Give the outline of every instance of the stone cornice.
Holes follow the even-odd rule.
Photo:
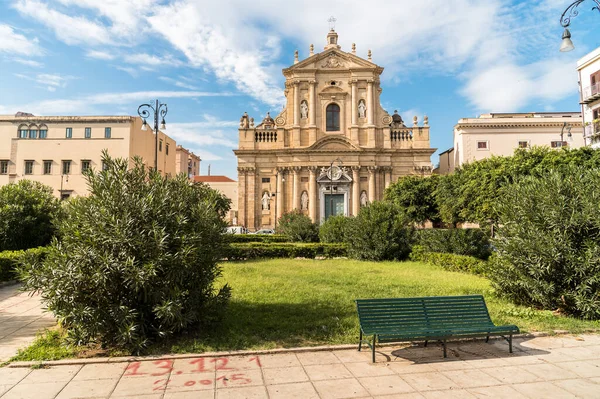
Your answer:
[[[401,149],[375,148],[361,148],[360,150],[346,149],[328,149],[318,150],[307,148],[295,149],[285,148],[283,149],[248,150],[243,150],[237,149],[233,151],[236,156],[258,156],[266,154],[272,155],[276,154],[281,155],[312,155],[333,153],[338,154],[344,154],[366,156],[376,154],[382,154],[431,155],[437,151],[437,148],[427,148],[417,149],[413,148]]]
[[[560,128],[566,122],[573,127],[579,127],[583,126],[582,121],[567,122],[567,121],[555,122],[507,122],[485,123],[460,123],[455,126],[455,129],[474,128],[499,129],[523,128],[550,127],[556,127]]]
[[[132,123],[137,117],[129,116],[28,116],[24,117],[6,116],[0,116],[0,122],[8,122],[17,124],[20,123]]]

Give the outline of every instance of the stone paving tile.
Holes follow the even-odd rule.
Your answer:
[[[242,371],[224,372],[217,372],[215,380],[216,385],[217,389],[224,387],[231,387],[250,386],[263,385],[264,383],[261,370],[240,370]]]
[[[27,384],[20,383],[12,388],[2,396],[2,399],[53,399],[63,388],[67,384],[66,380],[65,382],[50,382]]]
[[[536,382],[542,380],[542,378],[538,376],[527,371],[527,366],[522,367],[516,366],[505,366],[507,367],[492,368],[488,368],[480,370],[502,382],[504,384],[514,384],[521,383]]]
[[[356,350],[343,350],[341,351],[334,351],[332,352],[340,361],[344,363],[361,362],[370,361],[370,356],[371,356],[368,352],[364,351],[359,352]]]
[[[478,398],[485,399],[526,399],[528,398],[513,388],[509,386],[503,385],[505,386],[497,386],[485,387],[473,388],[467,389],[471,394]]]
[[[283,367],[281,368],[270,368],[262,370],[264,379],[267,385],[280,384],[285,384],[302,382],[310,380],[305,372],[303,367]]]
[[[547,381],[552,380],[567,379],[572,378],[576,378],[579,376],[572,372],[565,369],[559,367],[553,364],[537,364],[533,365],[527,366],[527,371]]]
[[[196,391],[207,390],[215,390],[215,376],[213,372],[208,372],[206,373],[200,373],[175,375],[171,374],[167,386],[166,391],[171,392]]]
[[[423,396],[427,399],[475,399],[476,397],[467,391],[462,389],[457,389],[455,390],[431,391],[423,392]]]
[[[334,380],[316,381],[313,383],[317,391],[322,399],[334,399],[357,398],[369,396],[369,394],[357,379],[352,378],[350,379],[342,379]]]
[[[416,392],[412,392],[412,393],[399,394],[389,395],[377,396],[373,398],[377,399],[424,399],[425,397],[420,393]]]
[[[593,346],[576,347],[562,348],[553,350],[554,353],[559,354],[563,356],[568,359],[569,357],[573,358],[577,360],[592,360],[600,358],[600,346],[595,345]]]
[[[30,369],[22,368],[0,368],[0,383],[8,385],[13,385],[19,382],[25,378],[31,371]]]
[[[55,399],[85,398],[108,397],[112,392],[118,381],[117,379],[97,379],[95,380],[90,380],[72,381],[68,383]]]
[[[296,353],[299,360],[304,366],[311,365],[319,365],[328,364],[341,363],[339,359],[331,352],[322,351],[324,352],[314,352]]]
[[[402,375],[402,378],[412,386],[412,387],[421,392],[431,390],[442,390],[457,389],[458,385],[445,376],[436,372],[434,373],[429,373],[407,374]]]
[[[114,364],[92,364],[84,365],[75,376],[72,381],[88,380],[109,379],[118,379],[122,376],[127,365],[126,363],[118,363]]]
[[[399,376],[380,376],[378,377],[366,377],[358,379],[362,386],[368,390],[371,395],[387,395],[411,392],[416,391]]]
[[[575,398],[576,396],[568,392],[549,382],[534,382],[536,383],[518,384],[512,385],[513,388],[524,395],[528,398],[533,399],[538,399],[559,398],[564,399],[571,398]]]
[[[217,390],[216,394],[216,398],[219,399],[268,399],[268,395],[265,386],[257,386],[255,387],[229,388],[225,389],[221,389]]]
[[[134,395],[147,395],[159,393],[163,393],[167,380],[166,378],[151,376],[141,376],[143,377],[131,378],[121,378],[118,383],[111,397],[125,397],[129,398]]]
[[[294,383],[273,385],[268,385],[267,388],[270,399],[320,399],[312,383],[308,382],[298,382]]]
[[[21,382],[23,384],[33,384],[51,382],[69,382],[82,367],[78,365],[73,366],[58,366],[45,369],[43,368],[34,370],[25,377]]]
[[[400,363],[390,363],[389,366],[392,370],[401,375],[407,374],[418,373],[433,372],[437,371],[435,367],[431,364],[427,363],[420,364],[416,364],[405,362]]]
[[[556,366],[570,371],[576,374],[581,377],[589,378],[594,377],[600,377],[600,361],[595,362],[593,361],[574,361],[572,362],[566,362],[556,363]]]
[[[134,394],[127,396],[127,399],[161,399],[163,398],[163,394],[162,393],[158,394],[140,395]],[[109,398],[124,398],[121,396],[122,397],[114,396],[114,395]]]
[[[590,381],[583,379],[573,379],[575,380],[570,380],[554,381],[553,384],[558,386],[567,391],[579,397],[586,398],[595,398],[600,397],[600,384]]]
[[[485,386],[501,385],[500,381],[492,376],[480,370],[460,370],[456,371],[450,371],[441,373],[457,384],[459,387],[464,388],[480,387]]]
[[[283,354],[261,355],[260,358],[260,362],[263,369],[267,368],[288,367],[301,366],[301,364],[297,357],[295,353],[285,353]]]
[[[349,378],[353,377],[352,373],[342,364],[324,364],[322,365],[315,365],[305,366],[305,370],[309,377],[313,381],[335,379]]]
[[[215,362],[211,362],[211,358],[202,358],[188,359],[178,359],[174,360],[172,367],[172,374],[184,374],[204,372],[215,372]]]
[[[215,395],[215,392],[211,390],[212,391],[198,391],[176,392],[169,392],[165,393],[164,398],[160,395],[152,398],[148,397],[148,399],[208,399],[214,399]],[[145,398],[139,398],[142,399],[147,399]]]
[[[362,362],[360,363],[346,363],[345,366],[354,376],[358,378],[362,377],[375,376],[394,375],[395,373],[393,369],[391,368],[389,363],[381,364],[375,364],[368,362]]]
[[[440,371],[451,371],[460,370],[473,369],[477,366],[470,360],[447,360],[449,361],[437,362],[431,363],[431,365],[435,370]]]

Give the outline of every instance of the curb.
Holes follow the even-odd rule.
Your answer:
[[[262,350],[249,350],[229,351],[207,352],[201,353],[179,354],[140,356],[108,357],[104,357],[77,359],[69,359],[50,361],[24,361],[12,362],[5,366],[8,368],[20,368],[36,366],[86,365],[91,364],[123,363],[156,360],[171,360],[197,358],[235,356],[263,355],[293,353],[315,352],[356,349],[358,344],[345,344],[341,345],[330,345],[310,347],[266,349]],[[513,335],[513,339],[518,338],[535,338],[544,337],[552,335],[568,335],[567,331],[555,331],[554,333],[538,332]],[[478,341],[485,338],[467,338],[465,339],[455,339],[450,342],[471,341]],[[490,338],[490,340],[504,339],[502,337],[495,336]],[[382,348],[395,347],[389,345],[377,346]]]

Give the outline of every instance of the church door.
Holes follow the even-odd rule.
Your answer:
[[[345,214],[344,203],[344,194],[325,194],[325,220],[330,216],[343,215]]]

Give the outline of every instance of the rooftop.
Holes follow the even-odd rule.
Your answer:
[[[204,175],[202,176],[195,176],[194,179],[195,182],[212,183],[220,183],[237,182],[226,176],[220,175]]]

